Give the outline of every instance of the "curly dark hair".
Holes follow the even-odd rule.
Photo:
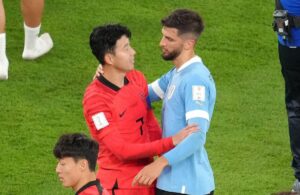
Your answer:
[[[110,24],[106,25],[95,27],[90,35],[90,47],[93,53],[99,62],[103,65],[105,64],[104,58],[105,54],[109,52],[114,53],[115,46],[118,39],[125,35],[127,38],[131,38],[131,34],[130,30],[126,27],[119,24]]]

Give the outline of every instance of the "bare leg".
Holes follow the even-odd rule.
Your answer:
[[[40,36],[39,36],[43,11],[44,5],[44,0],[21,0],[21,8],[24,20],[24,25],[25,37],[23,54],[22,55],[23,59],[27,59],[30,60],[35,59],[45,54],[53,47],[53,43],[51,38],[49,34],[45,33]]]
[[[4,9],[3,2],[4,1],[0,0],[0,34],[5,32],[5,13]]]
[[[8,79],[8,69],[9,63],[6,54],[6,42],[5,25],[5,13],[4,9],[3,2],[4,1],[0,0],[0,80],[4,80]]]
[[[42,23],[41,22],[44,6],[44,0],[22,0],[21,3],[21,8],[23,16],[24,21],[27,26],[33,28],[38,26]]]

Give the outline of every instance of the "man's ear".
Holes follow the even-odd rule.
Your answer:
[[[81,159],[79,163],[80,169],[83,171],[89,168],[88,165],[88,161],[85,159]]]
[[[105,64],[106,64],[110,65],[113,64],[113,55],[110,53],[106,53],[104,56],[104,60]]]
[[[193,49],[194,49],[195,43],[196,45],[196,40],[194,39],[187,39],[184,43],[184,49],[188,50]]]

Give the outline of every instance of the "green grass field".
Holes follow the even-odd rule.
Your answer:
[[[0,130],[1,134],[0,149],[0,194],[8,195],[31,194],[53,195],[60,194],[73,194],[72,190],[63,188],[57,178],[55,172],[56,161],[52,154],[52,149],[58,137],[65,132],[88,132],[82,112],[81,102],[85,88],[91,80],[98,63],[91,54],[88,43],[89,35],[94,26],[106,23],[117,22],[127,25],[133,32],[132,44],[136,51],[136,69],[143,71],[150,82],[171,68],[171,64],[161,59],[158,45],[161,35],[160,19],[176,8],[189,8],[199,11],[206,21],[206,28],[198,44],[197,51],[213,74],[217,87],[217,101],[213,118],[206,145],[215,176],[217,195],[261,195],[290,190],[294,178],[290,163],[291,159],[284,99],[284,91],[277,51],[277,39],[271,27],[274,0],[245,1],[241,0],[224,1],[220,0],[209,1],[201,0],[154,0],[150,1],[132,0],[123,1],[111,0],[84,0],[80,1],[64,0],[50,0],[46,2],[42,28],[42,32],[49,31],[54,41],[54,49],[46,56],[34,61],[23,61],[21,57],[23,46],[23,24],[18,0],[4,0],[7,18],[7,53],[10,63],[9,80],[0,82]],[[156,115],[159,117],[160,104],[155,104]]]

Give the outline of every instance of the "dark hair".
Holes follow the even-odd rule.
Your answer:
[[[178,30],[178,34],[180,35],[186,33],[191,33],[193,34],[198,38],[204,29],[204,24],[202,19],[200,15],[196,12],[191,10],[185,9],[178,9],[174,11],[170,14],[170,15],[161,20],[161,24],[166,27],[175,28]]]
[[[88,162],[90,171],[95,171],[96,164],[99,147],[98,149],[98,143],[95,141],[87,137],[86,135],[78,133],[73,133],[75,134],[66,134],[61,136],[55,146],[53,150],[54,156],[59,159],[61,159],[65,157],[73,157],[76,162],[81,159],[86,159]]]
[[[95,27],[90,35],[90,47],[92,51],[92,52],[101,64],[103,65],[105,64],[104,59],[105,54],[109,52],[114,52],[115,47],[117,40],[121,38],[124,35],[129,38],[131,38],[131,34],[130,30],[126,27],[119,24],[110,24],[106,25]]]

